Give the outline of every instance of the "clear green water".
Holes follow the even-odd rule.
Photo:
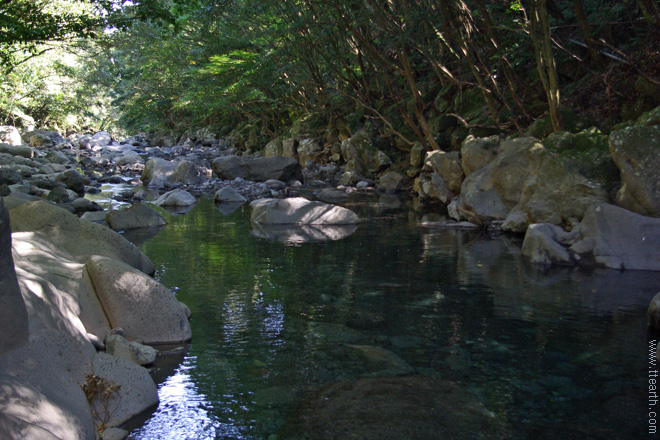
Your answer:
[[[131,439],[245,439],[290,438],[287,421],[295,423],[297,400],[311,390],[345,379],[401,373],[358,362],[345,351],[348,343],[382,348],[399,356],[418,374],[450,380],[462,384],[506,425],[509,438],[637,438],[648,436],[648,395],[649,339],[645,308],[660,288],[660,273],[603,271],[587,272],[571,269],[542,270],[527,263],[520,255],[520,239],[471,231],[440,230],[422,226],[406,208],[389,209],[372,200],[351,205],[365,220],[351,236],[335,241],[291,244],[252,235],[247,205],[226,216],[210,201],[205,199],[186,214],[168,217],[169,225],[140,245],[157,267],[156,277],[167,286],[178,288],[177,297],[192,309],[193,341],[181,364],[160,384],[160,405],[142,427],[132,430]]]

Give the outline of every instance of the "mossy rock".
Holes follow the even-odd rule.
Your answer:
[[[549,151],[560,158],[567,169],[578,173],[590,180],[599,183],[608,190],[612,189],[620,180],[618,170],[610,154],[608,146],[608,137],[595,127],[592,127],[575,134],[563,131],[550,134],[543,142],[544,147]]]
[[[649,126],[660,125],[660,106],[659,106],[651,110],[642,114],[633,125],[637,126]]]

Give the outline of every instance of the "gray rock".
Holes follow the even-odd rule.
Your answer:
[[[83,220],[63,209],[42,201],[22,203],[10,211],[11,224],[13,232],[40,232],[48,236],[56,248],[69,253],[80,263],[84,263],[93,255],[101,255],[121,261],[147,274],[154,274],[154,264],[136,247],[120,235],[104,226]]]
[[[339,206],[326,204],[316,201],[310,201],[301,197],[296,198],[278,199],[262,199],[251,202],[250,206],[252,210],[251,215],[251,221],[256,223],[267,224],[296,224],[329,225],[356,224],[361,222],[359,218],[354,212]]]
[[[180,183],[188,185],[191,184],[199,184],[202,180],[202,176],[201,172],[195,164],[187,160],[172,161],[172,162],[159,158],[152,158],[147,161],[141,177],[142,182],[146,185],[159,187],[168,185],[172,186]]]
[[[631,211],[644,215],[655,217],[660,217],[660,159],[660,126],[653,126],[649,127],[630,127],[612,132],[609,138],[610,151],[615,163],[620,170],[622,185],[621,189],[617,192],[616,200],[618,205]]]
[[[338,204],[342,203],[348,200],[349,196],[346,192],[341,190],[330,188],[324,188],[314,192],[314,195],[321,201],[325,203]]]
[[[62,173],[57,176],[56,181],[64,183],[67,187],[81,196],[84,196],[85,192],[84,178],[77,170],[70,169]]]
[[[457,194],[460,192],[461,185],[465,177],[461,163],[461,159],[458,152],[431,151],[427,153],[424,163],[425,163],[424,171],[429,170],[439,175],[445,183],[447,187],[452,193]]]
[[[120,425],[136,415],[141,413],[158,403],[158,395],[157,388],[147,369],[127,360],[99,351],[93,359],[93,371],[96,376],[105,379],[106,383],[118,386],[118,392],[109,398],[95,399],[90,406],[100,417],[96,419],[97,423],[104,421],[111,427]]]
[[[546,265],[555,264],[571,264],[572,260],[571,256],[566,248],[560,244],[561,240],[566,241],[566,232],[557,226],[545,223],[546,224],[533,224],[528,227],[522,247],[522,254],[529,258],[533,263]]]
[[[342,142],[341,147],[341,152],[346,164],[346,171],[355,171],[360,174],[365,175],[372,175],[383,171],[391,166],[392,162],[388,156],[373,145],[370,134],[365,130],[359,130],[350,138]]]
[[[414,182],[414,188],[420,197],[425,198],[436,199],[445,204],[449,204],[454,199],[455,195],[451,192],[442,178],[439,174],[426,172],[421,174]]]
[[[423,164],[426,153],[425,148],[421,144],[417,143],[411,148],[410,155],[410,165],[414,167],[419,166]]]
[[[331,439],[354,440],[386,438],[390,440],[447,439],[466,439],[481,440],[505,437],[505,429],[494,413],[485,408],[482,403],[465,388],[455,383],[419,376],[367,378],[350,381],[343,381],[327,386],[300,402],[301,420],[300,432],[314,439]]]
[[[181,189],[178,189],[167,192],[154,201],[154,204],[158,206],[181,207],[190,206],[196,203],[197,199],[193,195],[186,191]]]
[[[94,202],[90,200],[83,197],[79,197],[71,202],[71,206],[74,210],[78,214],[82,213],[103,211],[103,208]]]
[[[20,133],[15,127],[11,126],[3,125],[5,126],[0,126],[0,142],[6,143],[10,145],[14,145],[16,146],[24,144],[20,134]]]
[[[215,201],[222,203],[243,203],[248,200],[243,196],[235,189],[231,187],[225,187],[218,190],[215,194]]]
[[[283,144],[281,139],[274,139],[267,143],[264,149],[264,153],[266,157],[279,156],[283,155]]]
[[[500,139],[496,137],[488,138],[476,138],[471,135],[469,135],[463,142],[461,146],[461,165],[466,176],[467,176],[482,168],[492,161],[496,155],[496,151],[495,150]]]
[[[70,202],[72,199],[70,192],[71,191],[67,189],[62,187],[54,187],[48,194],[47,199],[52,202],[60,204],[64,204]]]
[[[568,249],[584,258],[591,258],[598,264],[612,269],[649,270],[660,271],[660,219],[646,217],[609,204],[593,205],[587,210],[582,221],[576,230],[575,243]]]
[[[92,136],[92,140],[96,145],[105,146],[109,145],[112,141],[112,136],[106,131],[101,131],[96,133]]]
[[[92,256],[86,264],[87,269],[111,326],[124,328],[127,338],[143,341],[148,344],[187,342],[191,339],[191,330],[186,314],[170,290],[152,278],[118,261],[98,256]]]
[[[14,267],[14,262],[12,256],[12,247],[11,230],[8,212],[4,205],[4,201],[0,197],[0,328],[0,354],[24,344],[28,341],[29,331],[27,310],[20,291]]]
[[[58,165],[66,165],[70,163],[71,159],[65,154],[60,151],[50,150],[45,157],[46,160],[51,163],[51,167],[53,164]]]
[[[212,168],[218,177],[225,180],[233,180],[238,177],[248,180],[262,182],[272,179],[288,182],[294,180],[303,180],[302,170],[297,160],[290,157],[278,156],[255,158],[247,158],[236,156],[228,156],[215,159],[212,163]]]
[[[300,141],[297,151],[298,153],[298,160],[301,166],[305,166],[308,161],[316,161],[319,156],[323,153],[323,148],[318,142],[313,139],[305,139]]]
[[[4,168],[0,168],[0,184],[12,185],[24,182],[21,174],[17,171],[13,169],[9,168]]]
[[[112,334],[107,337],[105,342],[106,352],[120,358],[125,359],[140,365],[149,365],[153,363],[157,357],[158,351],[152,347],[133,341],[128,341],[124,336],[117,334]]]
[[[26,145],[14,145],[6,143],[0,143],[0,153],[4,153],[9,154],[13,156],[24,157],[22,158],[32,159],[34,154],[33,150],[30,146]]]
[[[512,212],[521,212],[530,223],[546,223],[575,225],[581,220],[587,207],[607,200],[607,194],[604,188],[598,184],[590,181],[579,173],[566,168],[562,162],[547,151],[539,141],[534,138],[518,138],[505,141],[500,145],[500,152],[495,159],[482,168],[467,176],[461,187],[461,198],[457,207],[464,219],[484,223],[494,220],[503,220]],[[523,229],[514,232],[523,232],[527,225],[520,225],[510,222]]]
[[[145,204],[135,204],[126,209],[114,210],[107,213],[105,218],[110,228],[116,231],[147,227],[154,227],[166,225],[167,221],[163,218],[159,212]]]
[[[379,177],[379,184],[385,191],[390,192],[396,192],[401,188],[403,179],[402,175],[394,171],[390,171]]]

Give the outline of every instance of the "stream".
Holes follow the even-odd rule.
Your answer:
[[[193,340],[184,356],[164,356],[153,375],[159,384],[160,404],[155,411],[132,428],[130,439],[305,439],[299,428],[306,397],[333,383],[368,377],[414,375],[453,381],[495,414],[506,438],[636,439],[649,432],[649,347],[654,337],[647,329],[646,310],[651,299],[660,289],[660,273],[534,267],[519,254],[522,238],[472,230],[450,230],[423,223],[404,201],[380,200],[376,195],[355,197],[345,204],[364,220],[356,230],[327,234],[325,239],[299,231],[263,231],[249,224],[249,205],[227,208],[204,198],[188,212],[166,216],[170,224],[159,230],[127,235],[154,261],[157,279],[175,291],[178,298],[192,309]],[[350,347],[370,347],[388,355],[382,363],[364,361]]]

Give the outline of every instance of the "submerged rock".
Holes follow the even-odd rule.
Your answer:
[[[311,201],[301,197],[281,199],[262,199],[251,202],[250,206],[252,210],[251,217],[252,222],[263,224],[278,224],[282,225],[289,224],[330,225],[339,225],[356,224],[360,223],[359,217],[353,212],[345,208],[316,201]]]
[[[289,427],[288,431],[294,434],[303,433],[310,438],[321,440],[331,439],[354,440],[379,440],[385,438],[392,440],[464,439],[486,439],[497,438],[501,433],[496,415],[485,408],[481,402],[458,384],[419,376],[391,378],[370,378],[341,382],[327,387],[302,403],[301,425]]]

